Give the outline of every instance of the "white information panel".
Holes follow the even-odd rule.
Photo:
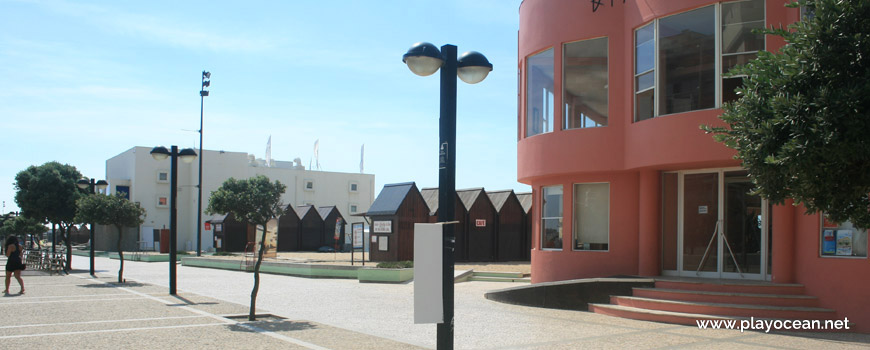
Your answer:
[[[442,259],[443,225],[439,223],[432,224],[422,223],[416,223],[414,228],[414,324],[444,323],[443,308],[442,281]]]

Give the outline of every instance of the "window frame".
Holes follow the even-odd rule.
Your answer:
[[[156,172],[156,182],[159,183],[169,183],[170,181],[170,177],[169,173],[170,173],[168,169],[157,169]],[[161,174],[166,174],[166,178],[165,180],[161,180]]]
[[[315,191],[314,180],[312,179],[304,179],[303,182],[303,190],[306,191]],[[310,182],[311,186],[309,189],[308,185]]]
[[[818,257],[828,259],[859,259],[867,260],[870,255],[870,229],[861,229],[850,222],[849,223],[852,227],[853,232],[852,239],[854,251],[855,230],[860,230],[864,232],[864,240],[865,248],[864,256],[836,255],[836,245],[835,246],[835,254],[824,254],[823,251],[824,232],[827,230],[832,230],[832,228],[825,228],[825,216],[824,212],[820,212],[819,217],[818,236],[819,234],[818,247]],[[835,243],[836,244],[836,231],[840,229],[844,223],[836,223],[838,228],[833,228]]]
[[[561,109],[561,119],[562,121],[561,130],[594,129],[606,127],[610,125],[610,91],[609,87],[610,83],[610,41],[608,36],[599,36],[566,42],[561,43],[561,100],[560,106],[556,109]],[[598,126],[569,127],[569,123],[568,110],[565,103],[568,92],[565,85],[566,77],[566,46],[570,44],[575,44],[588,41],[604,39],[605,45],[605,65],[606,71],[605,75],[607,79],[605,86],[606,110],[606,124]],[[555,62],[554,64],[554,76],[555,74]]]
[[[564,187],[561,183],[557,185],[543,186],[541,187],[540,204],[540,229],[539,236],[540,246],[542,251],[564,251],[564,229],[563,231],[564,223]],[[560,198],[561,204],[559,202],[560,212],[558,217],[545,217],[544,214],[546,212],[545,208],[546,188],[559,188],[561,192]],[[559,237],[560,246],[556,248],[550,248],[544,247],[545,229],[544,222],[547,220],[559,220]]]
[[[350,181],[348,187],[348,191],[352,193],[356,193],[359,192],[359,186],[358,182],[354,181]],[[355,187],[357,188],[354,188]]]
[[[572,251],[579,252],[610,252],[610,233],[612,213],[611,208],[612,204],[611,199],[612,199],[611,182],[584,182],[580,183],[574,183],[572,187],[572,208],[571,212],[572,216]],[[576,222],[578,213],[576,204],[577,198],[577,190],[579,185],[596,185],[598,184],[607,184],[607,218],[606,222],[607,232],[607,249],[577,249],[576,241],[579,227]]]
[[[722,4],[729,3],[736,3],[749,1],[753,0],[737,0],[733,1],[728,1],[717,3],[717,23],[718,29],[716,43],[718,52],[717,59],[718,60],[717,67],[718,80],[717,85],[717,100],[718,108],[721,108],[724,104],[724,73],[723,69],[724,57],[729,56],[735,56],[749,54],[753,52],[731,53],[725,54],[722,48],[723,42],[723,37],[722,32],[724,28],[724,23],[722,20]],[[766,28],[767,18],[767,1],[759,0],[762,5],[762,28]],[[767,50],[767,35],[762,35],[763,45],[762,43],[763,50]],[[744,78],[747,75],[739,75],[734,77]],[[757,50],[753,53],[757,54],[762,50]],[[741,22],[745,23],[749,22]]]
[[[632,124],[661,117],[686,113],[723,108],[723,52],[722,43],[723,37],[722,4],[744,2],[753,0],[735,0],[733,1],[724,1],[702,6],[656,18],[635,27],[632,33],[632,45],[633,49],[632,60],[632,80],[631,84],[633,96],[632,100],[633,106]],[[710,6],[714,6],[714,17],[715,34],[714,42],[715,48],[714,57],[715,84],[714,88],[715,92],[713,107],[666,114],[661,113],[660,99],[661,89],[661,70],[659,56],[660,39],[659,35],[660,31],[659,24],[660,20]],[[638,91],[637,77],[650,72],[649,70],[640,73],[636,72],[637,56],[637,32],[652,24],[654,29],[653,37],[655,41],[653,53],[654,57],[653,71],[654,77],[653,87]],[[654,90],[653,113],[652,117],[642,120],[638,120],[638,111],[637,94],[652,90]],[[766,28],[767,20],[767,2],[762,0],[763,21]],[[767,47],[767,36],[764,35],[764,51]],[[746,54],[751,52],[744,52],[740,54]],[[731,56],[738,54],[727,54]]]
[[[555,120],[556,115],[555,110],[559,107],[555,105],[555,79],[556,57],[555,46],[549,46],[525,56],[524,68],[525,74],[523,94],[525,98],[524,103],[523,119],[525,134],[524,132],[523,138],[527,138],[555,132],[556,125]],[[529,110],[530,106],[529,99],[529,86],[530,82],[529,75],[530,71],[529,67],[531,58],[544,53],[549,50],[553,50],[553,60],[552,64],[553,70],[553,84],[552,88],[553,100],[552,102],[553,106],[552,114],[548,122],[544,123],[545,118],[541,115],[541,132],[529,136],[530,127],[529,118]],[[550,126],[551,130],[547,131],[545,130],[544,126]]]

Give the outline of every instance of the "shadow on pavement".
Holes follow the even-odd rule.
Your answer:
[[[283,320],[279,321],[264,321],[244,322],[240,324],[229,325],[226,327],[232,331],[247,332],[251,332],[251,329],[244,327],[244,325],[252,326],[266,331],[273,332],[298,331],[318,328],[317,325],[304,321],[294,321]]]
[[[81,285],[77,285],[78,287],[87,288],[108,288],[129,287],[139,287],[148,286],[150,285],[137,282],[127,282],[123,283],[111,282],[105,283],[94,283]]]
[[[181,306],[200,305],[215,305],[219,303],[215,302],[199,302],[199,303],[191,301],[188,299],[175,295],[176,296],[172,296],[172,297],[181,301],[183,303],[175,304],[169,304],[166,306]]]

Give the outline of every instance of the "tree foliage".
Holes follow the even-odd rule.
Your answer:
[[[74,166],[52,161],[39,166],[31,166],[17,174],[15,186],[17,190],[15,200],[21,210],[21,215],[40,221],[47,221],[59,225],[61,236],[67,246],[67,269],[71,268],[71,240],[69,236],[69,229],[73,222],[76,211],[76,201],[84,194],[76,187],[76,181],[83,176]]]
[[[276,180],[273,184],[266,176],[259,175],[242,181],[231,178],[225,181],[220,188],[212,193],[206,210],[207,214],[225,214],[232,213],[237,220],[253,224],[262,227],[262,236],[260,240],[258,256],[254,269],[254,285],[251,295],[251,302],[249,314],[249,320],[253,321],[256,319],[255,315],[256,299],[259,286],[259,271],[265,249],[266,231],[268,221],[283,214],[284,210],[280,198],[287,186]]]
[[[118,283],[123,283],[123,273],[124,263],[122,247],[123,227],[136,227],[144,223],[145,209],[125,198],[123,193],[117,193],[114,195],[90,195],[80,198],[77,203],[78,210],[74,221],[81,223],[87,223],[114,226],[118,232],[118,250],[120,261],[120,268],[118,274]]]
[[[833,221],[850,220],[859,227],[870,227],[870,85],[870,0],[800,0],[788,6],[804,6],[812,15],[786,29],[765,29],[763,33],[783,37],[787,43],[778,53],[759,52],[757,59],[733,70],[732,75],[745,75],[740,100],[725,105],[721,118],[728,124],[723,128],[704,128],[709,132],[715,133],[714,138],[737,151],[736,158],[740,159],[754,181],[756,193],[778,204],[790,198],[806,207],[808,213],[824,212]]]
[[[31,235],[37,238],[37,242],[40,236],[49,230],[43,223],[31,218],[20,216],[15,216],[3,221],[0,227],[0,236],[7,237],[5,236],[14,235],[20,236]]]

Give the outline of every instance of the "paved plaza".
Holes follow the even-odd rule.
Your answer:
[[[435,347],[435,325],[413,325],[413,284],[373,284],[341,279],[314,279],[262,274],[257,313],[279,316],[252,323],[229,316],[247,314],[253,278],[250,273],[178,266],[178,296],[168,295],[168,263],[125,262],[125,285],[115,285],[118,261],[97,257],[98,279],[87,275],[88,258],[73,256],[74,273],[68,276],[52,276],[28,271],[25,281],[27,293],[0,298],[0,343],[4,349],[21,347],[94,349],[117,348],[198,348],[365,349],[411,349]],[[524,307],[493,302],[482,297],[486,291],[508,287],[516,284],[485,282],[467,282],[456,285],[456,327],[455,344],[457,349],[703,348],[740,349],[806,349],[843,348],[870,349],[870,335],[841,333],[815,334],[772,334],[719,330],[700,330],[695,327],[629,320],[582,312]],[[11,290],[17,292],[17,283],[13,280]]]

